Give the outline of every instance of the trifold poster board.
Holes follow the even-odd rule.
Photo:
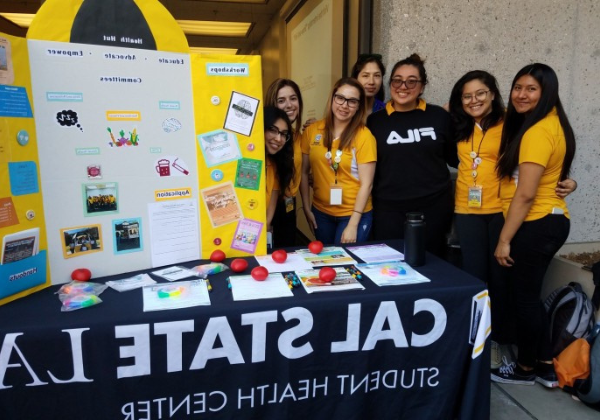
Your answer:
[[[0,303],[5,303],[26,295],[45,287],[50,284],[43,205],[38,158],[36,131],[31,102],[32,97],[28,56],[26,40],[0,33],[0,245]]]
[[[4,118],[0,128],[0,174],[11,183],[0,182],[0,239],[7,243],[0,270],[17,268],[16,254],[44,260],[37,269],[42,287],[51,283],[67,283],[74,268],[86,267],[97,277],[168,265],[208,257],[213,250],[222,249],[228,257],[265,254],[265,179],[260,56],[189,55],[185,36],[173,18],[157,0],[48,0],[42,5],[28,32],[27,41],[1,36],[10,41],[11,50],[0,50],[10,59],[13,81],[0,53],[1,89],[9,89],[0,107],[14,110],[14,97],[18,96],[21,115]],[[28,292],[17,293],[0,282],[0,304]],[[25,130],[30,142],[22,147],[17,138]]]

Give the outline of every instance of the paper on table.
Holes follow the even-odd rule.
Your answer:
[[[182,199],[179,200],[149,203],[148,208],[151,239],[152,267],[156,267],[200,259],[200,254],[198,216],[196,201],[191,199]]]
[[[379,286],[400,285],[426,282],[430,282],[430,280],[412,268],[406,263],[398,261],[393,262],[378,263],[358,264],[357,267],[361,272]]]
[[[348,247],[346,249],[358,257],[366,263],[371,263],[389,261],[404,261],[404,254],[400,252],[393,248],[392,248],[385,244],[374,244],[372,245],[367,245]]]
[[[207,286],[206,281],[202,280],[193,280],[169,284],[162,283],[157,285],[145,286],[143,289],[143,312],[159,310],[177,309],[205,305],[210,305],[210,298]]]
[[[307,270],[312,268],[313,266],[305,260],[303,256],[295,253],[287,253],[287,260],[283,263],[278,263],[273,260],[271,255],[259,256],[255,256],[255,258],[260,265],[266,267],[270,273],[276,273],[292,271],[303,270]]]
[[[256,281],[250,275],[230,276],[229,280],[234,301],[272,298],[293,296],[293,294],[284,278],[280,273],[270,274],[265,281]]]
[[[151,272],[151,274],[158,276],[166,280],[171,281],[175,281],[180,280],[191,277],[197,277],[199,276],[197,271],[183,267],[176,266],[169,267]]]
[[[326,247],[318,254],[313,254],[307,249],[296,250],[296,253],[300,255],[313,267],[344,265],[349,265],[358,263],[342,248],[340,247]]]
[[[335,267],[336,277],[331,283],[321,283],[319,280],[319,270],[313,270],[297,271],[296,274],[300,279],[303,286],[307,293],[337,291],[358,289],[359,290],[364,290],[364,286],[360,283],[347,271],[342,267]]]
[[[107,281],[106,284],[115,290],[120,292],[132,290],[138,288],[149,285],[156,284],[156,281],[152,279],[149,275],[144,273],[145,274],[139,274],[135,276],[128,278],[111,281]]]

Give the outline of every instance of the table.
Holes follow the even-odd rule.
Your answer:
[[[227,272],[212,277],[211,306],[143,313],[141,289],[120,293],[108,288],[101,296],[103,304],[72,312],[61,312],[55,286],[0,307],[0,418],[5,419],[100,419],[104,420],[183,419],[483,419],[489,417],[489,341],[473,358],[472,329],[474,302],[486,296],[485,284],[430,254],[426,265],[418,269],[432,282],[401,286],[379,287],[364,279],[365,291],[306,294],[302,288],[294,289],[294,298],[234,302],[225,282]],[[401,241],[389,241],[389,245],[402,250]],[[257,263],[251,258],[250,268]]]

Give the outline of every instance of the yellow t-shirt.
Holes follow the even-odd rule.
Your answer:
[[[461,141],[457,144],[459,163],[455,191],[455,213],[464,214],[487,214],[498,213],[502,211],[502,201],[498,195],[499,185],[499,180],[496,173],[496,166],[501,139],[503,122],[488,129],[485,135],[479,125],[475,124],[472,138],[466,141]],[[469,188],[475,185],[482,186],[481,207],[468,207],[468,198]],[[478,152],[478,156],[481,160],[476,169],[473,169],[474,160],[470,155],[472,151]],[[473,177],[473,170],[477,170],[477,176]]]
[[[279,190],[279,182],[277,176],[277,171],[276,167],[268,155],[267,155],[265,159],[266,165],[266,197],[265,212],[269,204],[273,190]]]
[[[566,143],[564,133],[554,108],[548,115],[526,131],[521,141],[519,157],[519,164],[527,162],[539,164],[545,168],[539,183],[534,202],[524,221],[537,220],[553,212],[553,208],[559,208],[564,212],[565,216],[570,217],[565,200],[557,196],[555,190],[557,183],[559,182],[566,150]],[[501,194],[504,215],[506,216],[511,201],[514,196],[518,182],[518,167],[510,179],[504,178],[501,183]]]
[[[358,165],[377,161],[376,140],[366,126],[361,128],[351,143],[351,147],[343,150],[337,173],[337,185],[342,188],[342,205],[330,205],[330,188],[335,182],[335,173],[325,155],[328,149],[323,145],[324,139],[325,121],[321,120],[308,127],[304,132],[301,139],[302,153],[309,156],[314,181],[313,186],[313,205],[320,211],[333,216],[347,216],[351,215],[360,186],[358,175]],[[333,163],[339,144],[339,139],[335,139],[331,148],[331,163]],[[363,211],[368,212],[373,208],[370,196]]]
[[[302,155],[301,141],[301,137],[300,133],[295,132],[292,139],[293,143],[294,165],[295,172],[292,180],[286,193],[287,196],[292,197],[296,196],[298,192],[301,179]]]

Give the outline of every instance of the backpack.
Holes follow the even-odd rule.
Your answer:
[[[552,349],[552,356],[555,357],[559,354],[570,344],[578,338],[585,338],[595,325],[594,309],[593,304],[582,289],[581,285],[576,282],[572,282],[567,285],[560,287],[551,293],[546,299],[544,304],[549,321],[550,331],[550,338]]]
[[[600,337],[600,323],[598,323],[590,335],[591,347],[589,359],[590,370],[588,378],[583,380],[576,380],[574,385],[575,393],[579,399],[587,405],[600,411]]]

